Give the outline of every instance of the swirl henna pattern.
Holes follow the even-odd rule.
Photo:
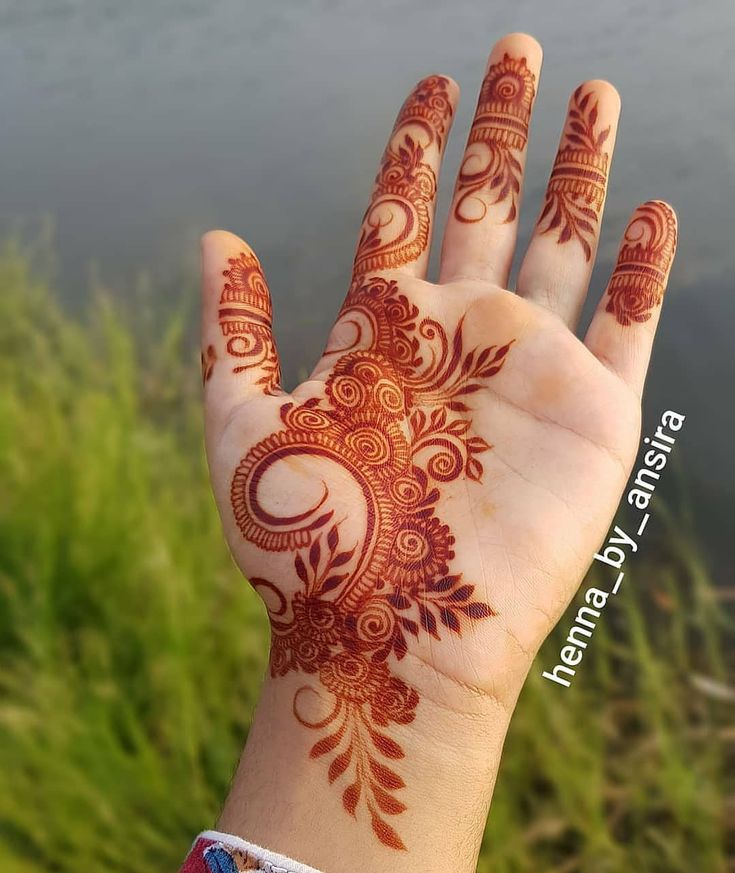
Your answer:
[[[480,456],[492,447],[481,437],[472,434],[468,398],[503,367],[512,344],[466,350],[461,320],[451,336],[439,322],[423,316],[392,279],[355,277],[340,318],[357,329],[351,348],[325,352],[337,357],[322,396],[280,406],[281,428],[258,443],[240,460],[231,483],[231,503],[238,528],[247,540],[266,551],[292,553],[296,591],[289,597],[272,579],[252,578],[252,585],[268,596],[272,636],[270,671],[275,678],[296,671],[318,677],[318,683],[302,685],[295,694],[292,711],[300,724],[322,734],[310,751],[311,758],[330,758],[327,774],[330,784],[343,778],[342,805],[351,816],[364,809],[380,842],[396,850],[406,847],[387,819],[403,812],[406,806],[396,795],[406,784],[394,765],[406,754],[387,729],[414,721],[420,694],[392,672],[390,663],[401,660],[422,632],[439,641],[446,634],[460,635],[466,626],[495,614],[489,604],[475,598],[475,586],[452,571],[455,538],[438,514],[443,485],[461,478],[479,482],[484,472]],[[300,456],[334,464],[335,483],[350,478],[365,505],[363,528],[346,542],[342,523],[331,506],[328,484],[313,505],[289,516],[274,514],[265,508],[260,486],[269,470]],[[326,697],[325,713],[316,719],[306,710]]]
[[[674,213],[668,205],[660,201],[649,201],[639,207],[626,229],[614,272],[608,288],[607,312],[614,314],[620,324],[626,326],[634,322],[644,322],[650,319],[652,309],[661,304],[668,275],[675,252],[677,237],[677,227]]]
[[[237,257],[228,259],[229,267],[222,272],[226,279],[219,303],[219,322],[223,336],[227,339],[226,348],[229,355],[241,361],[232,371],[236,374],[257,366],[264,372],[256,384],[263,385],[265,393],[277,393],[280,382],[280,369],[272,332],[272,306],[266,281],[260,263],[253,252],[242,252]]]
[[[598,117],[598,101],[592,102],[592,92],[584,93],[581,85],[574,93],[562,147],[557,154],[547,189],[544,206],[537,222],[540,233],[558,232],[557,243],[563,244],[577,238],[588,262],[592,256],[592,246],[604,201],[607,181],[609,156],[602,148],[610,133],[610,126],[598,132],[596,128]]]
[[[528,67],[526,58],[515,59],[506,53],[501,61],[490,66],[483,82],[465,156],[459,172],[457,187],[458,198],[454,210],[456,220],[467,223],[480,221],[487,214],[488,206],[511,200],[504,221],[512,222],[517,214],[517,202],[521,188],[522,166],[518,157],[526,148],[531,111],[535,93],[535,77]],[[490,195],[489,205],[481,195]],[[481,151],[471,148],[476,143]]]
[[[436,195],[437,181],[431,165],[424,160],[427,150],[434,148],[443,150],[445,136],[453,111],[448,91],[449,81],[443,76],[430,76],[418,83],[401,108],[377,175],[371,201],[364,216],[354,264],[354,273],[365,273],[375,269],[396,267],[417,259],[429,245],[430,208]]]

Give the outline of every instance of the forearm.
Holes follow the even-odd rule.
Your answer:
[[[481,692],[452,687],[449,702],[445,687],[432,696],[430,686],[423,690],[415,718],[410,724],[393,726],[390,735],[405,754],[401,759],[382,757],[362,738],[345,734],[338,748],[317,756],[310,753],[317,741],[331,734],[329,728],[307,729],[294,716],[294,696],[303,686],[318,688],[323,702],[329,695],[315,677],[291,676],[266,680],[254,722],[218,828],[331,873],[358,869],[362,871],[451,870],[455,873],[474,871],[509,719],[507,708]],[[376,781],[369,758],[397,773],[405,786],[374,795]],[[373,826],[371,807],[404,844],[406,850],[391,848],[379,839]],[[334,759],[350,748],[349,765],[329,785],[328,772]],[[342,800],[346,787],[357,784],[360,793],[351,816]],[[430,685],[443,686],[434,678]]]

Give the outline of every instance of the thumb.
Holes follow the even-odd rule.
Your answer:
[[[236,407],[244,401],[260,395],[280,393],[280,368],[272,332],[272,310],[270,294],[259,260],[251,248],[240,238],[226,231],[214,230],[204,235],[201,242],[202,282],[202,372],[205,391],[205,411],[208,431],[217,435]]]

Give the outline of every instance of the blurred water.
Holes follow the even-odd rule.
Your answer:
[[[90,263],[105,277],[122,285],[145,267],[157,278],[195,274],[197,235],[212,226],[226,227],[249,239],[264,261],[275,299],[279,343],[289,381],[308,370],[318,354],[347,283],[356,234],[380,153],[398,106],[414,81],[429,72],[445,72],[457,79],[465,92],[445,164],[443,215],[488,50],[495,39],[510,30],[527,30],[544,44],[545,64],[533,125],[522,232],[525,240],[543,191],[569,92],[585,77],[609,78],[622,93],[623,109],[595,288],[602,288],[628,213],[638,201],[657,196],[671,200],[681,216],[681,243],[646,397],[646,420],[651,423],[667,407],[689,415],[676,451],[693,498],[698,528],[727,581],[728,515],[735,493],[730,443],[735,424],[732,400],[732,333],[735,311],[731,282],[735,260],[731,211],[735,163],[732,40],[735,35],[735,8],[729,0],[628,2],[433,0],[286,0],[279,2],[236,0],[4,0],[0,4],[0,108],[2,131],[0,233],[49,213],[56,218],[62,288],[70,304],[85,296]],[[661,493],[674,497],[671,483]]]

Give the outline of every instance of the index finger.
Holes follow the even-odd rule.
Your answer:
[[[440,166],[459,93],[458,85],[445,75],[431,75],[418,82],[402,106],[382,158],[369,204],[363,218],[353,269],[353,278],[384,269],[394,269],[407,274],[424,277],[427,269]]]

